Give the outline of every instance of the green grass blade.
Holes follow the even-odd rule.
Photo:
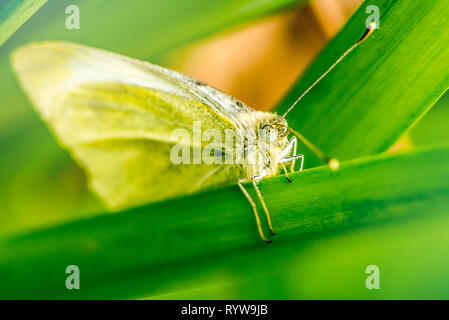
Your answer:
[[[365,29],[365,21],[369,15],[364,12],[368,5],[377,5],[380,9],[380,29],[351,53],[320,83],[307,95],[287,117],[291,125],[333,157],[349,159],[385,151],[409,128],[418,121],[449,87],[449,30],[446,26],[449,21],[449,7],[446,0],[422,1],[396,0],[398,1],[378,0],[365,2],[342,30],[331,42],[282,102],[280,108],[281,115],[305,89],[317,79],[347,49],[358,40]]]
[[[0,46],[18,29],[43,5],[48,1],[46,0],[5,0],[0,2]]]
[[[418,213],[415,218],[394,220],[355,229],[307,235],[291,243],[271,247],[268,254],[263,249],[227,257],[225,264],[220,258],[215,261],[208,259],[204,267],[192,263],[176,269],[176,277],[173,277],[174,269],[167,268],[165,276],[166,285],[158,289],[159,294],[146,297],[152,299],[449,299],[449,275],[447,271],[449,244],[447,233],[449,226],[449,207],[441,202],[436,201],[430,212],[427,205],[413,207],[411,214]],[[368,290],[364,284],[368,276],[365,272],[366,267],[374,264],[380,268],[380,290]],[[134,281],[126,280],[129,287],[135,285],[139,276]],[[175,283],[170,282],[170,273]]]
[[[241,267],[241,259],[257,253],[261,256],[251,264],[254,270],[264,270],[265,261],[278,259],[271,248],[300,245],[302,236],[319,236],[326,232],[340,232],[364,225],[421,216],[430,212],[449,212],[449,148],[371,158],[342,163],[341,170],[333,173],[326,166],[291,175],[294,183],[288,184],[284,176],[261,181],[260,187],[271,212],[277,234],[271,247],[258,238],[251,208],[236,186],[155,204],[112,215],[100,216],[12,238],[3,238],[0,242],[0,297],[79,298],[126,298],[161,293],[163,288],[172,283],[185,283],[203,273],[225,269],[233,270]],[[75,264],[81,268],[83,290],[69,292],[64,286],[66,265]],[[21,282],[27,284],[26,293],[22,289]]]

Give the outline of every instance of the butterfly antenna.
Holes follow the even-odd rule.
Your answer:
[[[302,100],[305,95],[313,88],[329,73],[333,70],[335,66],[339,64],[348,54],[356,48],[364,41],[373,33],[377,26],[376,23],[372,22],[373,23],[370,23],[369,27],[365,32],[358,42],[357,42],[353,45],[337,59],[331,67],[325,72],[295,101],[282,116],[284,119],[288,113],[295,107],[298,102]]]

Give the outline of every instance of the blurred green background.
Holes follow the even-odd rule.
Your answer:
[[[356,0],[326,1],[267,0],[232,0],[226,1],[192,0],[149,1],[87,0],[81,1],[49,0],[0,47],[0,144],[1,148],[0,173],[0,297],[53,298],[84,298],[241,299],[329,299],[449,298],[448,246],[449,216],[447,184],[433,191],[431,181],[426,181],[418,199],[410,199],[401,194],[400,201],[424,201],[414,208],[413,218],[383,221],[302,234],[295,234],[268,248],[254,240],[202,254],[187,256],[178,261],[163,261],[158,264],[127,263],[136,259],[123,253],[135,243],[125,239],[120,251],[101,252],[101,239],[108,239],[115,230],[97,228],[108,217],[102,204],[86,187],[86,177],[64,149],[59,147],[22,92],[11,70],[9,54],[20,45],[37,40],[68,40],[108,50],[175,69],[210,83],[242,100],[257,109],[271,109],[277,106],[294,82],[331,38],[337,33],[360,5],[367,6]],[[449,145],[449,96],[445,95],[409,130],[390,148],[395,151],[442,150]],[[44,279],[29,283],[30,277],[54,269],[51,259],[62,266],[71,259],[69,254],[63,255],[66,240],[68,248],[84,261],[89,279],[78,293],[63,291],[64,273],[49,276],[47,290]],[[367,290],[365,286],[365,267],[372,263],[381,268],[381,290]],[[67,30],[65,8],[74,3],[81,8],[81,26],[80,30]],[[0,24],[5,24],[15,7],[6,7],[14,2],[18,7],[27,1],[0,1]],[[435,170],[441,170],[441,179],[448,178],[447,158],[438,153],[428,153],[435,159]],[[147,238],[137,239],[139,248],[152,245]],[[145,214],[158,207],[118,214]],[[245,209],[245,202],[232,193],[232,200]],[[94,233],[99,236],[90,248],[87,239]],[[108,270],[108,279],[97,277],[103,270]],[[152,224],[164,223],[162,218],[149,220]],[[389,1],[373,1],[388,8]],[[175,246],[167,246],[166,250],[182,250]],[[61,248],[50,245],[61,240]],[[441,42],[440,46],[448,48],[449,42]],[[426,163],[416,163],[418,170]],[[446,69],[441,71],[447,82]],[[448,86],[438,88],[443,93]],[[426,174],[415,179],[426,179]]]

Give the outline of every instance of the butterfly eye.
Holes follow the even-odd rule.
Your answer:
[[[270,144],[274,143],[277,141],[278,137],[278,131],[273,128],[272,126],[266,125],[260,130],[260,139]]]
[[[281,128],[280,126],[279,132],[280,132],[282,136],[284,136],[288,135],[288,131],[287,127],[283,126]]]

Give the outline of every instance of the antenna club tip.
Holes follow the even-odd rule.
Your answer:
[[[340,165],[340,163],[338,159],[334,158],[333,158],[329,160],[328,163],[329,166],[332,171],[337,171],[339,169]]]
[[[377,24],[375,22],[371,22],[369,25],[369,29],[372,30],[376,29],[377,28]]]

